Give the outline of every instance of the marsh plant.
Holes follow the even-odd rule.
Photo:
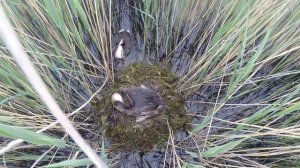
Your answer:
[[[10,0],[1,3],[26,53],[57,103],[83,137],[109,166],[139,166],[166,167],[170,166],[187,167],[265,167],[300,166],[299,130],[300,108],[299,96],[300,92],[300,1],[290,0],[255,0],[251,1],[241,0],[170,0],[154,1],[148,0],[130,1],[113,0],[93,1],[68,0],[62,1],[41,1],[37,0],[25,1]],[[111,48],[111,39],[121,28],[130,29],[136,45],[129,57],[131,62],[160,65],[176,76],[176,81],[172,84],[173,90],[184,102],[186,108],[184,114],[192,119],[187,123],[191,129],[182,128],[179,134],[184,134],[184,138],[178,138],[178,132],[168,128],[167,140],[152,148],[153,160],[148,158],[129,163],[130,157],[124,158],[125,151],[113,151],[105,136],[94,122],[94,116],[91,112],[91,101],[93,97],[104,98],[103,93],[109,92],[110,86],[116,81],[115,74],[123,69],[114,61]],[[52,167],[92,165],[92,163],[60,125],[28,81],[28,77],[23,74],[5,43],[4,39],[0,39],[0,142],[1,166],[24,167],[45,166]],[[19,145],[10,146],[15,139],[24,139]],[[159,160],[155,157],[155,151],[160,151]]]

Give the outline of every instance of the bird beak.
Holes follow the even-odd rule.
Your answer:
[[[125,40],[123,39],[121,39],[119,45],[123,46],[125,44]]]

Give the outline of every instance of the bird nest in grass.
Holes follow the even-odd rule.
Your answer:
[[[95,119],[101,128],[101,132],[104,132],[106,137],[111,141],[115,150],[132,150],[147,151],[152,149],[157,145],[166,142],[169,136],[170,130],[175,131],[184,128],[189,119],[185,114],[185,110],[183,102],[179,94],[174,91],[174,84],[176,80],[176,76],[158,65],[146,65],[139,63],[135,63],[120,72],[116,74],[115,82],[111,86],[108,92],[103,95],[99,100],[94,101],[92,105],[96,116]],[[166,107],[165,112],[159,115],[150,118],[138,124],[136,122],[136,117],[126,115],[118,111],[112,107],[111,96],[114,92],[118,92],[122,88],[137,86],[141,84],[147,84],[153,86],[155,89],[164,100]]]

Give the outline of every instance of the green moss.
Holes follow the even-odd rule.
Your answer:
[[[179,129],[184,128],[189,119],[185,114],[183,103],[180,96],[174,90],[174,84],[177,79],[173,74],[158,65],[145,65],[140,63],[136,63],[116,74],[115,83],[110,85],[112,86],[102,99],[96,103],[93,103],[94,110],[97,116],[96,118],[103,132],[105,132],[107,137],[113,142],[115,148],[122,150],[126,149],[128,150],[137,149],[142,151],[146,151],[166,141],[169,135],[169,128],[175,131]],[[161,115],[153,117],[137,125],[135,121],[135,117],[133,117],[123,114],[112,108],[110,96],[121,88],[128,87],[137,86],[146,82],[156,86],[157,90],[164,100],[166,105],[165,113]]]

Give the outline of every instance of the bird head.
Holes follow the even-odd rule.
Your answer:
[[[122,92],[118,93],[114,93],[111,98],[112,103],[115,108],[118,109],[122,108],[127,109],[128,109],[134,106],[134,103],[128,95]]]

